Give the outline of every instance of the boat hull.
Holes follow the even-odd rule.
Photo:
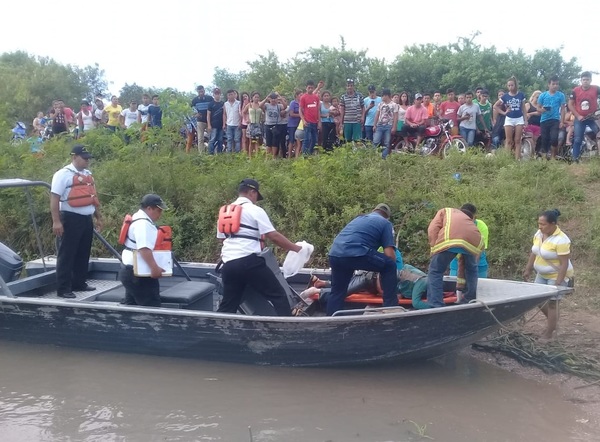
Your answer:
[[[331,366],[433,358],[453,351],[472,343],[499,328],[499,322],[508,323],[540,303],[540,299],[533,297],[487,306],[481,303],[420,311],[358,316],[308,318],[287,318],[234,315],[206,312],[117,306],[106,306],[75,302],[20,298],[0,297],[0,338],[39,344],[49,344],[90,349],[255,364],[301,366]]]

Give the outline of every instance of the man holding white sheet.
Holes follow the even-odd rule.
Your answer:
[[[168,209],[161,197],[155,194],[147,194],[142,198],[141,207],[132,217],[124,244],[125,248],[122,253],[122,260],[124,267],[118,275],[126,290],[126,294],[123,304],[130,305],[150,306],[161,307],[159,279],[165,271],[156,263],[153,253],[158,236],[158,228],[155,223],[161,217],[163,210]],[[137,252],[138,259],[143,259],[151,270],[151,275],[147,277],[135,276],[134,271],[134,251]]]

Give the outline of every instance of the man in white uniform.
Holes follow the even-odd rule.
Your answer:
[[[126,295],[122,304],[161,307],[159,279],[165,270],[158,266],[152,253],[155,247],[158,235],[158,228],[155,224],[167,207],[161,197],[155,194],[147,194],[142,198],[141,207],[133,216],[124,244],[125,248],[122,253],[122,262],[125,267],[119,272],[119,279],[123,284],[126,290]],[[147,277],[134,276],[134,256],[133,251],[137,251],[139,259],[143,259],[151,270],[151,275]]]
[[[223,244],[221,257],[224,264],[222,268],[223,298],[218,308],[218,312],[236,313],[246,286],[249,285],[270,301],[279,316],[291,316],[291,308],[285,292],[274,274],[267,266],[264,259],[260,255],[262,237],[267,238],[275,244],[287,251],[299,252],[301,247],[293,243],[283,235],[276,231],[264,209],[254,204],[263,198],[259,191],[259,183],[252,179],[243,179],[240,184],[238,190],[239,197],[231,204],[242,205],[240,228],[236,234],[228,235],[218,232],[217,237],[223,240]]]

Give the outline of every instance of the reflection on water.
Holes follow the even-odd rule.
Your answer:
[[[418,436],[420,432],[439,441],[575,441],[577,409],[563,400],[557,389],[525,380],[466,357],[450,358],[442,364],[426,363],[417,365],[343,369],[301,369],[249,366],[76,350],[0,342],[0,433],[4,441],[202,441],[249,442],[283,441],[287,442],[406,441],[431,440]]]

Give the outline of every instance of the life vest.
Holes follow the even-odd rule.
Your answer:
[[[231,204],[222,206],[219,211],[218,226],[218,232],[222,233],[228,238],[244,238],[258,241],[263,243],[263,235],[256,236],[240,234],[238,233],[241,227],[258,232],[258,228],[241,223],[242,205],[246,203],[242,203],[240,204]]]
[[[157,238],[153,249],[154,251],[161,250],[172,250],[172,228],[169,226],[157,226]],[[118,243],[125,246],[126,239],[135,244],[136,242],[127,235],[131,224],[136,221],[143,220],[150,222],[152,222],[146,218],[140,218],[133,220],[131,214],[126,214],[123,221],[119,236]]]
[[[67,198],[62,202],[66,202],[73,207],[82,207],[91,205],[98,206],[100,205],[96,192],[94,180],[92,176],[82,174],[69,168],[65,168],[74,174],[72,181],[67,187],[69,191]]]

